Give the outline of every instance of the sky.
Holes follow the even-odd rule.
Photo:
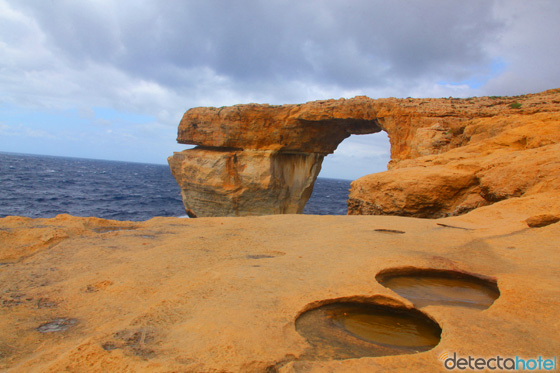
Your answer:
[[[257,103],[284,104],[365,95],[372,98],[395,97],[462,97],[535,93],[560,86],[560,1],[556,0],[247,0],[238,1],[218,0],[0,0],[0,151],[165,164],[168,156],[190,147],[176,143],[177,127],[184,112],[193,107]],[[325,158],[320,177],[355,179],[366,174],[386,170],[390,149],[387,135],[380,134],[352,136],[341,143],[335,153]]]

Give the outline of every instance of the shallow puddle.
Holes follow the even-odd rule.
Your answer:
[[[415,353],[430,350],[439,343],[441,331],[439,325],[419,311],[400,309],[372,304],[352,302],[341,302],[326,305],[303,313],[296,321],[296,330],[307,339],[312,348],[300,358],[304,360],[325,360],[383,356]]]
[[[383,285],[409,300],[417,307],[423,307],[429,305],[435,305],[458,306],[481,309],[486,309],[490,307],[500,294],[497,286],[495,282],[456,272],[448,271],[435,272],[431,271],[422,271],[403,274],[394,274],[378,276],[378,281]]]

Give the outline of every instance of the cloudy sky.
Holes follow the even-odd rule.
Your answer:
[[[165,164],[167,156],[188,147],[175,143],[177,126],[183,113],[189,108],[199,106],[221,106],[249,102],[279,104],[364,95],[371,97],[460,97],[533,93],[560,86],[560,0],[407,0],[165,0],[0,0],[0,151],[69,156]],[[376,134],[365,136],[353,136],[342,143],[334,154],[327,157],[320,176],[353,179],[368,173],[384,170],[390,156],[387,136]]]

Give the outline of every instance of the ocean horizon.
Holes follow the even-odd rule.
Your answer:
[[[15,215],[36,218],[49,218],[61,214],[68,214],[76,216],[89,216],[117,220],[143,221],[158,216],[186,217],[179,187],[171,173],[168,165],[114,160],[108,160],[8,152],[0,151],[0,187],[3,191],[0,197],[0,217]],[[303,214],[324,215],[345,215],[347,211],[346,203],[351,180],[318,177],[313,192],[304,210]]]

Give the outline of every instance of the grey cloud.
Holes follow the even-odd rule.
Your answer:
[[[440,76],[442,80],[461,79],[490,60],[484,53],[484,45],[501,25],[492,18],[491,1],[452,2],[434,1],[362,1],[354,0],[308,1],[284,0],[232,2],[215,1],[158,2],[153,1],[83,2],[58,1],[48,2],[26,1],[27,8],[38,20],[53,46],[75,64],[91,62],[114,65],[135,76],[156,81],[175,90],[190,81],[170,72],[205,66],[235,82],[251,82],[282,80],[301,80],[317,84],[333,84],[346,89],[381,86],[393,80],[411,81],[426,76]]]
[[[513,0],[511,1],[500,1],[501,6],[497,16],[507,23],[507,31],[500,34],[499,43],[491,45],[492,53],[501,56],[507,65],[506,71],[488,82],[484,89],[487,94],[493,95],[533,93],[548,89],[560,87],[560,70],[557,65],[560,60],[560,25],[558,21],[560,13],[560,1],[539,0],[528,2]]]

